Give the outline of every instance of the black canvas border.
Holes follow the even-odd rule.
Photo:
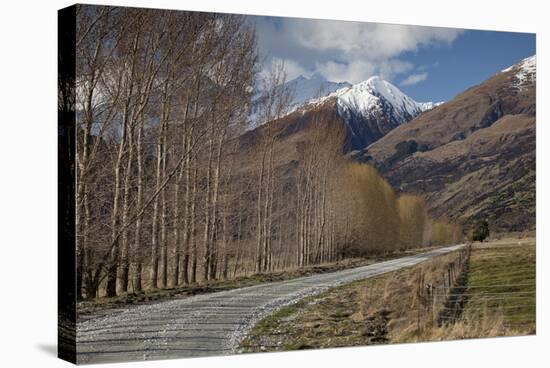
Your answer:
[[[75,187],[76,133],[75,89],[76,59],[75,53],[76,43],[76,4],[58,11],[58,176],[58,357],[62,359],[76,364],[76,241],[75,218]]]

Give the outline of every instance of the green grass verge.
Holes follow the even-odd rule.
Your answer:
[[[535,241],[526,243],[510,242],[495,243],[495,245],[475,247],[472,254],[467,282],[469,299],[464,310],[464,316],[471,316],[477,314],[481,316],[491,313],[500,312],[504,317],[505,325],[517,328],[530,325],[534,328],[536,313],[536,284]]]

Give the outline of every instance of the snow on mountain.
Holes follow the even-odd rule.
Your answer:
[[[401,124],[408,122],[423,112],[441,104],[431,102],[419,103],[408,96],[391,83],[378,76],[373,76],[365,81],[354,85],[346,89],[335,92],[338,113],[346,122],[350,136],[350,144],[352,149],[358,149],[365,147],[379,139]]]
[[[292,97],[287,110],[287,114],[292,112],[310,102],[327,96],[340,89],[352,86],[347,82],[335,82],[329,81],[319,74],[315,73],[309,78],[302,75],[283,84],[277,87],[288,92]],[[263,93],[260,91],[256,91],[256,95],[254,99],[251,113],[249,118],[250,122],[249,129],[253,129],[258,126],[264,123],[259,121],[258,112],[258,106],[261,102]]]
[[[357,145],[379,138],[395,127],[411,120],[421,113],[439,105],[443,102],[417,102],[405,94],[394,85],[378,76],[374,76],[360,83],[353,85],[346,82],[339,83],[328,81],[319,75],[314,75],[310,78],[301,76],[284,84],[279,88],[287,88],[294,94],[288,110],[287,115],[299,109],[304,112],[329,100],[335,98],[338,113],[347,123],[353,135],[357,137]],[[264,123],[258,122],[253,108],[250,130]]]
[[[536,55],[534,55],[520,61],[520,62],[500,71],[506,73],[511,71],[515,71],[515,82],[514,86],[520,90],[524,89],[526,85],[530,84],[536,81]]]
[[[327,80],[319,74],[315,74],[308,78],[301,75],[285,84],[285,88],[289,89],[293,96],[291,103],[290,102],[291,107],[295,107],[300,106],[313,99],[326,96],[342,88],[351,87],[351,84],[347,82],[333,82]]]
[[[439,101],[441,102],[420,102],[419,104],[423,112],[424,111],[430,110],[444,103],[444,101]]]
[[[373,76],[367,80],[358,84],[354,85],[348,89],[339,93],[337,97],[339,110],[340,114],[345,116],[349,110],[359,113],[365,116],[374,113],[382,113],[386,112],[391,114],[399,124],[410,120],[422,112],[432,108],[441,103],[421,103],[417,102],[405,94],[392,84],[378,76]]]
[[[304,113],[310,109],[323,104],[329,100],[335,99],[338,115],[346,122],[350,140],[350,145],[352,149],[362,148],[379,139],[390,131],[398,126],[411,120],[423,112],[431,109],[441,104],[442,102],[435,103],[431,102],[417,102],[389,82],[378,76],[373,76],[365,81],[348,87],[342,88],[326,96],[311,100],[298,109]]]

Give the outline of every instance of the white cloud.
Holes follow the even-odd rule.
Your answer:
[[[400,83],[401,86],[409,86],[417,84],[427,79],[428,75],[425,71],[424,73],[414,74],[409,75],[409,76],[402,81]]]
[[[460,34],[461,30],[446,28],[385,24],[324,20],[295,19],[284,19],[282,28],[292,34],[300,45],[312,49],[331,49],[338,50],[347,54],[358,55],[366,55],[375,60],[393,57],[405,51],[416,51],[418,47],[438,43],[450,43]]]
[[[333,81],[347,81],[353,83],[357,83],[365,80],[374,75],[380,75],[383,79],[391,80],[396,76],[410,71],[415,67],[410,63],[395,59],[390,59],[377,62],[366,60],[354,60],[348,63],[341,63],[330,61],[323,63],[317,63],[316,68],[326,79]]]
[[[391,60],[386,60],[382,62],[377,65],[378,69],[377,73],[385,79],[389,80],[393,79],[397,75],[399,75],[411,71],[414,67],[414,65],[408,62],[405,62],[398,59],[389,59]]]
[[[277,65],[284,64],[284,69],[286,72],[286,80],[288,81],[293,79],[301,75],[308,77],[313,73],[308,70],[301,65],[297,62],[289,59],[283,59],[274,57],[271,58],[269,63],[266,64],[261,72],[261,76],[267,77],[272,69],[273,66]]]
[[[364,80],[364,75],[372,75],[376,73],[376,66],[367,61],[355,60],[348,63],[341,63],[330,61],[316,64],[318,70],[327,80],[336,81],[346,81],[354,83]]]
[[[413,70],[415,66],[400,59],[404,52],[415,52],[426,46],[451,44],[463,31],[457,29],[355,22],[286,18],[257,18],[257,25],[260,46],[263,51],[273,57],[278,57],[293,61],[295,69],[304,69],[310,73],[318,71],[330,80],[339,81],[359,82],[375,74],[379,74],[385,78],[390,79]]]

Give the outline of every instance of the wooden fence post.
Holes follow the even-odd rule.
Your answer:
[[[436,294],[437,289],[435,285],[432,285],[431,289],[432,293],[432,323],[435,323],[436,321],[436,310],[437,296],[437,292]]]

